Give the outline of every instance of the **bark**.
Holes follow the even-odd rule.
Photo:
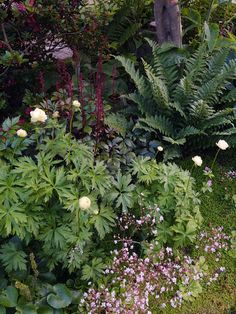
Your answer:
[[[182,36],[181,15],[178,0],[155,0],[154,8],[154,12],[156,25],[156,30],[158,43],[161,44],[165,42],[170,42],[181,48],[182,43]]]

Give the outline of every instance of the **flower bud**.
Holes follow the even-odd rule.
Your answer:
[[[84,210],[89,209],[91,205],[91,201],[88,197],[84,196],[85,197],[81,197],[79,200],[79,205],[82,210]]]
[[[18,129],[20,130],[16,130],[18,131],[16,132],[18,137],[25,138],[27,136],[27,132],[25,130],[21,129]]]
[[[78,100],[74,100],[72,104],[74,107],[80,109],[81,105],[81,104]]]
[[[44,122],[43,123],[47,120],[47,116],[43,110],[38,108],[34,109],[36,110],[30,112],[31,120],[32,123],[40,122]]]
[[[196,156],[192,158],[192,159],[196,166],[201,166],[203,162],[201,157],[200,156]]]
[[[220,140],[215,144],[220,148],[218,149],[225,150],[229,147],[228,143],[224,140]]]

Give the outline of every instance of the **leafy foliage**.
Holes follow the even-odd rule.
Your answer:
[[[219,136],[224,137],[233,145],[236,141],[232,138],[236,131],[232,105],[235,100],[234,93],[235,87],[231,84],[236,75],[236,64],[234,60],[227,61],[229,51],[228,48],[216,48],[212,51],[209,51],[205,43],[201,45],[197,51],[188,60],[172,53],[175,48],[169,46],[160,47],[150,40],[148,40],[153,52],[153,58],[150,64],[143,60],[143,64],[145,75],[141,74],[140,71],[135,69],[135,64],[130,60],[123,57],[117,57],[131,77],[136,85],[137,91],[126,97],[137,104],[140,111],[144,116],[140,118],[134,128],[142,129],[153,134],[162,142],[165,148],[165,159],[171,159],[180,155],[181,149],[193,149],[205,148],[214,145],[216,140]]]
[[[195,241],[196,235],[202,223],[202,217],[199,208],[200,202],[197,194],[194,190],[194,180],[190,176],[189,172],[181,169],[176,164],[158,164],[154,161],[151,161],[147,158],[140,158],[134,161],[133,170],[133,174],[137,175],[138,182],[142,183],[142,189],[143,197],[142,204],[147,204],[156,211],[157,207],[161,209],[157,213],[158,217],[162,216],[161,223],[157,223],[157,239],[162,243],[174,244],[176,246],[184,246]]]

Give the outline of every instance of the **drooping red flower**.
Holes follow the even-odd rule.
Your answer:
[[[24,4],[21,2],[19,3],[15,2],[11,5],[14,5],[12,6],[18,9],[18,11],[22,12],[26,12],[26,8]]]

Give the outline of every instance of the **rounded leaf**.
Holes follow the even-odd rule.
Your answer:
[[[62,284],[58,284],[53,287],[53,293],[50,293],[47,297],[47,301],[49,305],[56,309],[59,309],[64,308],[70,305],[72,300],[72,295],[71,291],[64,285]]]

